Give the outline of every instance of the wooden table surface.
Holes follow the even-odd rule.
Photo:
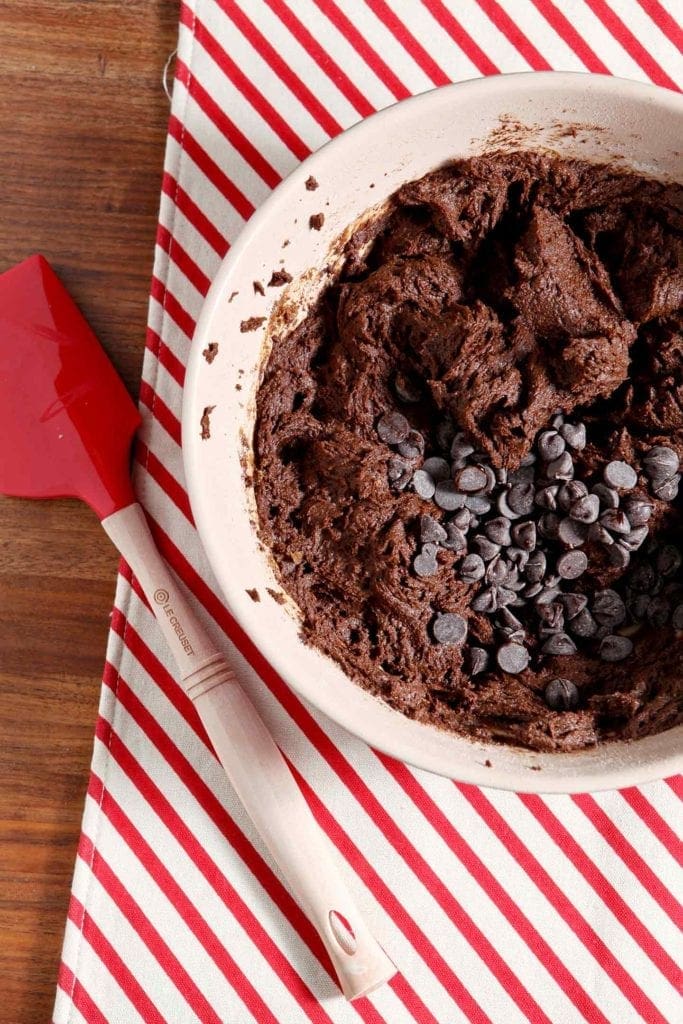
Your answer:
[[[162,87],[162,69],[175,46],[178,10],[173,0],[0,0],[0,272],[34,252],[42,252],[55,266],[99,336],[132,393],[136,395],[144,344],[147,305],[169,103]],[[0,498],[0,903],[2,1020],[12,1024],[45,1024],[51,1017],[58,963],[91,752],[117,558],[90,509],[71,501],[31,502]]]

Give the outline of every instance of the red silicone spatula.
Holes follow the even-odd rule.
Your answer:
[[[351,1000],[376,988],[395,973],[394,966],[370,934],[338,872],[328,848],[278,748],[220,652],[214,646],[155,546],[143,513],[134,496],[129,473],[129,450],[140,418],[123,385],[86,321],[45,259],[36,255],[0,276],[0,493],[28,497],[78,496],[89,504],[137,577],[178,664],[181,682],[196,708],[229,779],[294,894],[319,933],[333,963],[344,994]]]

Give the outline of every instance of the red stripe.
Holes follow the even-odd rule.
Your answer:
[[[166,404],[158,396],[146,381],[142,380],[140,386],[139,397],[141,403],[147,406],[151,413],[179,447],[181,442],[180,424]]]
[[[382,22],[421,69],[435,85],[439,86],[451,83],[449,77],[424,48],[410,31],[405,23],[399,19],[383,0],[365,0],[366,4],[378,19]]]
[[[311,151],[301,139],[247,77],[205,26],[185,4],[181,2],[180,13],[180,22],[193,28],[195,39],[212,58],[225,76],[229,78],[245,99],[262,118],[294,156],[302,161]]]
[[[222,260],[229,248],[227,241],[189,195],[177,182],[169,172],[164,172],[162,183],[162,191],[171,198],[177,208]]]
[[[633,34],[610,6],[602,0],[583,0],[623,49],[624,49],[649,77],[653,83],[678,91],[678,87],[658,63]]]
[[[678,798],[683,800],[683,775],[676,775],[664,780]]]
[[[683,928],[683,907],[675,898],[673,893],[664,886],[661,881],[595,800],[588,793],[572,796],[574,802],[592,823],[595,828],[646,890],[679,929]]]
[[[81,833],[78,854],[87,865],[136,933],[147,947],[178,992],[202,1021],[206,1024],[221,1024],[220,1019],[183,966],[138,904],[131,896],[99,850],[95,848],[86,833]]]
[[[277,1022],[269,1008],[216,934],[163,863],[96,775],[92,772],[89,787],[90,793],[118,833],[173,906],[247,1008],[257,1021]],[[265,951],[268,946],[268,936],[259,926],[252,931],[244,921],[245,915],[240,915],[241,902],[236,892],[228,885],[231,913],[245,929],[255,944],[260,949],[314,1024],[331,1021],[325,1011],[315,1012],[319,1003],[290,966],[284,978]],[[107,723],[100,720],[103,724],[101,739],[127,776],[137,786],[138,779],[148,780],[148,776]],[[160,808],[156,802],[151,805],[158,814]],[[257,924],[254,919],[247,924]],[[166,824],[163,814],[159,814]]]
[[[68,916],[80,930],[84,938],[118,984],[143,1019],[148,1024],[165,1024],[164,1018],[115,949],[77,898],[72,893],[69,906]],[[91,773],[91,784],[94,777]]]
[[[191,134],[181,124],[173,114],[169,120],[168,132],[180,144],[185,152],[227,201],[244,220],[248,219],[254,211],[254,206],[234,184]]]
[[[683,844],[670,826],[637,787],[630,787],[620,791],[621,796],[641,819],[645,825],[666,849],[682,868],[683,866]]]
[[[474,923],[390,817],[362,779],[251,642],[207,585],[154,519],[150,517],[150,525],[159,549],[170,564],[221,626],[280,702],[378,826],[391,844],[409,865],[415,874],[498,979],[513,1000],[524,1010],[531,1005],[539,1022],[546,1017],[486,937]]]
[[[560,10],[549,0],[530,0],[539,12],[551,26],[560,38],[569,46],[584,65],[587,70],[594,73],[610,74],[608,67],[601,61]]]
[[[92,999],[83,986],[63,960],[60,964],[58,979],[58,985],[68,996],[75,1007],[88,1024],[110,1024],[104,1015]]]
[[[576,906],[560,888],[515,832],[511,828],[480,789],[468,784],[457,784],[458,789],[531,879],[625,997],[644,1018],[650,1020],[649,1013],[650,1007],[658,1014],[652,1003],[598,934],[579,912]]]
[[[638,0],[638,2],[643,9],[660,30],[679,51],[683,51],[683,30],[679,24],[663,6],[656,0]]]
[[[476,0],[477,4],[495,26],[508,40],[533,70],[552,70],[551,66],[496,0]]]
[[[297,17],[289,5],[280,0],[265,0],[268,6],[319,67],[352,105],[361,116],[365,117],[375,112],[375,108],[352,82],[330,53],[322,47],[306,27]]]
[[[184,755],[117,672],[113,665],[107,663],[104,681],[111,688],[116,687],[117,698],[223,835],[333,980],[335,974],[326,952],[315,930],[289,893],[229,815],[225,808]],[[120,766],[171,832],[226,906],[256,943],[304,1008],[303,1000],[310,992],[280,949],[268,935],[198,840],[136,760],[117,734],[108,730],[108,723],[101,719],[97,730],[102,742],[112,741],[112,752]],[[196,712],[182,689],[168,673],[119,611],[115,609],[113,627],[123,638],[128,648],[153,678],[209,751],[213,752]],[[383,1020],[366,999],[353,1003],[361,1018],[371,1024]]]
[[[333,137],[341,132],[342,127],[332,116],[280,55],[233,0],[216,0],[219,6],[243,35],[305,108],[311,116],[329,136]]]
[[[167,495],[171,498],[190,524],[194,527],[194,522],[188,497],[185,491],[178,483],[176,479],[140,438],[136,439],[136,459],[147,471]]]
[[[398,78],[334,2],[334,0],[314,0],[315,4],[353,48],[376,76],[397,99],[402,99],[410,96],[411,92]]]
[[[446,32],[472,63],[483,75],[497,74],[499,69],[490,59],[466,31],[453,15],[440,0],[421,0],[437,22]]]
[[[157,229],[156,242],[200,294],[204,297],[210,285],[209,279],[198,265],[165,226],[160,221]]]
[[[193,337],[195,326],[195,321],[172,294],[169,288],[153,275],[151,285],[151,296],[162,305],[163,309],[186,336],[190,341]]]
[[[146,333],[146,346],[153,354],[160,364],[164,366],[169,373],[176,381],[180,387],[184,387],[185,371],[185,365],[178,359],[170,348],[163,342],[161,338],[152,328],[148,327]]]
[[[204,112],[213,122],[232,146],[259,177],[272,188],[280,181],[280,175],[261,154],[202,86],[184,62],[177,60],[176,75],[187,88],[189,93]]]
[[[537,958],[552,976],[562,990],[589,1024],[610,1024],[595,1003],[572,975],[563,962],[520,909],[494,876],[423,788],[419,784],[407,766],[376,751],[377,756],[386,769],[471,875]]]
[[[541,798],[534,794],[518,794],[519,798],[536,819],[541,826],[570,860],[575,868],[620,922],[646,955],[674,987],[680,985],[680,970],[661,945],[648,930],[635,912],[626,902]],[[663,1020],[658,1014],[657,1021]],[[657,1012],[653,1006],[651,1012]]]

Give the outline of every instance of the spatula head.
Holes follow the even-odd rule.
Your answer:
[[[42,256],[33,256],[0,276],[0,494],[28,497],[75,496],[86,501],[101,519],[134,501],[129,469],[130,444],[141,418],[101,345],[59,279]]]

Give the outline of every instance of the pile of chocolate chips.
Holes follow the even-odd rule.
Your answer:
[[[468,643],[468,625],[462,616],[452,613],[438,614],[430,627],[435,643],[467,646],[467,665],[472,676],[487,671],[494,661],[501,671],[515,675],[529,667],[530,653],[526,643],[533,634],[541,655],[569,656],[582,647],[607,662],[622,661],[634,650],[630,635],[640,622],[683,629],[683,587],[677,578],[683,559],[675,545],[654,546],[648,536],[653,504],[632,493],[638,482],[636,470],[626,462],[613,460],[602,467],[602,480],[590,485],[577,477],[574,456],[586,446],[586,425],[556,415],[548,429],[538,433],[533,450],[515,471],[491,467],[462,433],[455,433],[452,421],[443,421],[436,433],[441,452],[425,457],[425,439],[400,412],[390,412],[381,417],[376,427],[380,439],[396,451],[388,461],[389,484],[396,492],[411,487],[424,501],[431,501],[449,517],[441,520],[424,513],[419,520],[419,544],[412,566],[417,576],[428,577],[440,570],[436,554],[441,547],[457,553],[455,572],[463,582],[480,583],[470,603],[474,611],[492,617],[498,640],[494,651]],[[644,456],[643,467],[653,495],[668,503],[676,498],[681,478],[678,455],[668,447],[656,446]],[[610,563],[623,572],[624,596],[613,589],[596,590],[591,595],[569,588],[589,567],[586,542],[604,545]],[[571,680],[557,678],[547,685],[544,697],[551,708],[561,710],[577,706],[579,690]]]

